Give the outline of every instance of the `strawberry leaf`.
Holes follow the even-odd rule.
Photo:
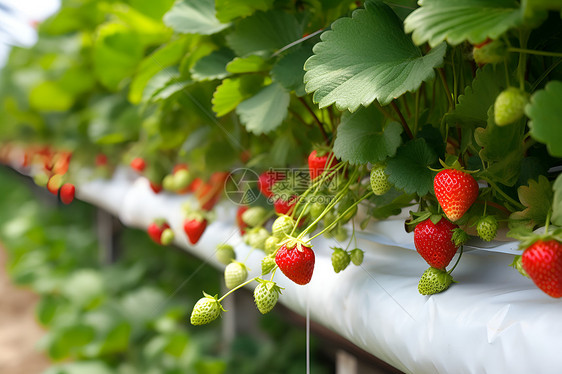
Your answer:
[[[301,97],[305,95],[304,85],[303,80],[305,72],[303,67],[305,62],[312,54],[312,47],[308,44],[306,44],[301,47],[296,49],[283,57],[276,63],[271,72],[273,79],[283,85],[287,90],[296,92],[297,96]]]
[[[377,219],[382,220],[395,215],[400,214],[403,208],[407,207],[412,205],[412,201],[415,199],[415,195],[402,193],[394,189],[384,195],[378,196],[375,195],[371,200],[375,205],[369,212],[371,216]]]
[[[531,136],[536,140],[542,143],[546,144],[548,150],[551,155],[557,157],[562,157],[562,134],[559,123],[552,120],[555,118],[562,118],[562,107],[560,104],[560,97],[562,97],[562,82],[558,81],[550,81],[545,88],[534,93],[525,109],[526,115],[530,118],[529,125]]]
[[[156,50],[148,56],[144,58],[137,69],[136,73],[131,83],[128,96],[129,101],[134,104],[140,103],[143,97],[143,93],[150,79],[163,70],[168,67],[178,63],[185,53],[186,45],[186,39],[183,37],[164,45]],[[156,87],[152,87],[153,91]]]
[[[522,211],[512,213],[510,216],[510,220],[517,221],[516,224],[532,227],[544,224],[548,213],[552,206],[553,198],[553,192],[550,183],[546,177],[540,176],[538,180],[539,181],[529,180],[529,186],[520,186],[518,189],[518,194],[520,202],[527,208]]]
[[[524,134],[521,130],[524,125],[522,121],[516,123],[509,126],[500,127],[495,124],[494,119],[494,107],[490,106],[488,113],[488,123],[486,128],[476,128],[474,134],[475,139],[478,145],[482,147],[479,153],[482,160],[489,163],[488,168],[484,171],[482,175],[508,186],[514,185],[518,178],[521,161],[523,157],[523,140]]]
[[[431,148],[427,144],[424,139],[419,138],[409,142],[399,148],[395,157],[388,160],[386,172],[389,176],[388,180],[392,184],[408,193],[414,193],[423,196],[433,191],[433,181],[435,173],[428,168],[437,161],[437,156]]]
[[[458,103],[453,111],[445,116],[448,123],[453,125],[458,124],[469,126],[482,126],[486,125],[488,118],[488,110],[494,103],[496,98],[506,87],[504,74],[497,74],[493,66],[489,64],[478,70],[477,69],[476,77],[473,81],[472,85],[465,88],[464,94],[459,96]]]
[[[289,93],[278,83],[274,83],[264,88],[254,96],[244,101],[237,106],[236,111],[247,130],[255,134],[260,134],[267,133],[277,128],[287,116],[290,99]]]
[[[377,99],[381,105],[389,104],[392,100],[408,91],[415,91],[423,81],[428,81],[434,78],[434,68],[442,63],[446,48],[444,44],[437,47],[424,56],[403,31],[402,23],[390,7],[379,1],[367,1],[364,8],[354,11],[351,18],[347,17],[341,18],[333,23],[330,30],[321,35],[321,42],[314,46],[314,55],[305,63],[305,79],[307,93],[314,93],[313,99],[322,108],[335,103],[338,109],[354,112],[362,105],[367,106]]]
[[[257,72],[269,70],[270,66],[262,57],[255,55],[251,55],[246,57],[238,57],[233,60],[226,65],[226,70],[231,73],[244,73]]]
[[[488,38],[496,39],[510,29],[521,25],[523,21],[523,15],[518,2],[513,0],[425,0],[419,2],[422,6],[409,15],[404,21],[406,33],[413,32],[412,39],[418,46],[427,42],[433,47],[445,41],[452,45],[456,45],[466,40],[473,44],[481,43]]]
[[[227,64],[235,57],[232,51],[227,48],[223,48],[217,51],[214,51],[210,54],[198,60],[190,70],[192,78],[197,81],[220,79],[224,78],[230,75],[226,68]]]
[[[214,0],[180,0],[173,6],[171,10],[164,15],[163,20],[165,24],[179,33],[207,35],[211,35],[219,32],[230,26],[228,23],[222,23],[215,17],[215,4]]]
[[[258,10],[264,11],[268,10],[272,7],[274,0],[215,0],[216,16],[220,21],[225,23],[239,17],[246,17]]]
[[[552,223],[558,226],[562,226],[562,173],[556,179],[554,183],[553,187],[554,195],[553,193],[552,215],[552,220],[551,218]]]
[[[301,38],[303,28],[294,16],[289,14],[278,11],[270,11],[268,12],[258,12],[251,16],[241,20],[236,23],[235,30],[226,37],[228,45],[235,51],[237,55],[243,57],[252,54],[264,56],[269,56],[272,52],[285,46]]]
[[[352,164],[364,164],[368,162],[374,163],[385,160],[387,157],[395,155],[397,149],[401,142],[402,127],[397,122],[390,122],[385,125],[384,116],[373,106],[359,109],[356,113],[345,112],[342,117],[334,147],[334,154],[341,160],[350,162]]]
[[[216,89],[213,95],[212,103],[213,105],[212,109],[219,117],[225,115],[236,108],[238,104],[255,94],[261,89],[263,81],[263,77],[256,75],[245,75],[243,76],[226,79]]]

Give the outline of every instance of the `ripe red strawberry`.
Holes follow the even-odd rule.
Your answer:
[[[330,169],[339,163],[335,157],[332,152],[318,152],[314,149],[310,154],[308,158],[309,171],[311,180],[315,179],[323,173],[326,169]],[[327,165],[329,159],[331,159],[330,163]]]
[[[414,232],[414,243],[417,251],[426,261],[431,266],[438,269],[444,269],[450,262],[454,256],[458,248],[452,241],[453,232],[458,226],[443,218],[435,225],[429,218],[416,225]]]
[[[277,199],[274,203],[274,206],[275,212],[281,215],[291,215],[293,209],[296,202],[298,198],[297,196],[291,196],[288,201],[282,198]]]
[[[184,222],[184,228],[183,226],[185,232],[188,237],[191,244],[196,244],[199,240],[205,230],[207,226],[207,219],[202,219],[195,218],[191,219],[186,219]]]
[[[96,166],[101,167],[107,165],[108,161],[108,159],[106,155],[101,153],[97,155],[96,154],[95,164]]]
[[[245,235],[244,234],[248,225],[243,221],[242,217],[243,213],[249,209],[249,207],[247,206],[240,206],[237,211],[236,216],[236,221],[241,235]]]
[[[281,271],[291,280],[297,284],[304,285],[310,282],[313,273],[315,261],[315,255],[311,248],[300,242],[292,241],[281,246],[277,252],[275,257],[275,261]]]
[[[158,244],[162,245],[162,241],[161,240],[163,231],[170,228],[170,227],[167,222],[163,222],[160,220],[156,220],[149,225],[147,229],[147,232],[149,236],[152,240]]]
[[[271,189],[275,183],[286,178],[283,173],[278,172],[271,170],[263,172],[259,177],[258,182],[258,187],[261,192],[265,197],[269,198],[273,196],[273,193]]]
[[[75,196],[75,187],[73,184],[69,183],[65,183],[60,189],[60,197],[61,201],[65,204],[70,204],[73,200]]]
[[[162,191],[163,188],[162,185],[152,181],[149,181],[150,187],[155,194],[157,194]]]
[[[471,206],[477,198],[479,189],[476,180],[469,174],[459,170],[453,169],[446,169],[439,172],[434,179],[434,189],[436,197],[445,214],[451,221],[455,221],[461,218],[464,214]]]
[[[141,173],[145,170],[146,166],[146,163],[144,159],[140,157],[136,157],[138,158],[135,158],[131,161],[130,166],[131,168],[140,173]]]
[[[522,262],[523,268],[528,275],[533,281],[537,287],[550,296],[556,298],[562,297],[562,243],[554,239],[544,241],[539,239],[525,250],[522,256]]]

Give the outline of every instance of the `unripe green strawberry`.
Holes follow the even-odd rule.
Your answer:
[[[267,255],[272,254],[276,251],[279,246],[279,244],[281,240],[278,238],[274,236],[270,236],[266,239],[265,244],[265,252]]]
[[[339,204],[337,208],[337,213],[342,217],[340,222],[345,223],[353,218],[357,212],[357,205],[354,206],[356,199],[353,193],[348,193],[344,197]],[[347,210],[353,206],[349,211]]]
[[[174,183],[176,190],[181,190],[187,187],[191,182],[191,175],[189,171],[185,169],[181,169],[176,171],[173,175]]]
[[[264,275],[268,274],[274,269],[276,265],[274,255],[273,257],[269,255],[263,258],[261,264],[262,275]]]
[[[507,49],[505,44],[500,40],[496,40],[492,41],[488,41],[479,45],[474,47],[473,52],[473,57],[476,63],[481,66],[489,63],[494,64],[499,63],[504,61],[507,55]]]
[[[354,248],[350,253],[351,261],[354,265],[359,266],[362,264],[364,257],[364,251],[358,248]]]
[[[468,241],[469,237],[467,233],[463,230],[460,228],[456,228],[454,229],[453,230],[453,234],[451,239],[455,246],[455,247],[459,247],[462,246]]]
[[[482,218],[478,221],[476,229],[479,237],[486,241],[490,241],[494,239],[497,233],[498,225],[497,219],[493,216],[487,216]]]
[[[174,175],[170,174],[169,174],[165,176],[162,181],[162,187],[167,191],[176,191],[177,189],[175,182],[175,180]]]
[[[425,295],[430,295],[434,294],[439,293],[447,289],[454,281],[452,276],[445,271],[436,268],[430,267],[423,274],[419,282],[418,286],[418,290],[420,294]]]
[[[266,229],[262,227],[259,227],[248,230],[244,237],[245,243],[254,248],[265,250],[265,242],[270,235]]]
[[[327,227],[337,220],[338,217],[337,217],[336,213],[332,210],[331,210],[325,214],[323,220],[324,226]]]
[[[213,297],[203,292],[204,297],[198,300],[193,309],[190,319],[191,325],[202,325],[207,324],[211,322],[220,316],[221,311],[225,311],[218,300],[217,295]]]
[[[33,179],[36,185],[43,187],[47,186],[48,180],[49,182],[49,177],[46,173],[42,172],[39,172],[33,176]]]
[[[160,238],[160,241],[162,245],[168,245],[172,243],[175,237],[173,230],[169,228],[167,228],[163,230],[163,231]]]
[[[514,87],[509,87],[498,95],[494,104],[494,119],[497,126],[504,126],[513,123],[520,119],[524,114],[524,109],[528,101],[529,97],[527,93]]]
[[[286,235],[290,235],[294,227],[294,220],[290,217],[286,215],[282,215],[277,218],[274,222],[272,226],[272,235],[280,239],[284,239]]]
[[[263,314],[270,312],[276,304],[281,293],[281,289],[275,282],[266,280],[256,279],[259,283],[254,292],[254,299],[257,307],[259,311]]]
[[[247,279],[248,275],[247,267],[244,264],[237,261],[233,261],[233,262],[227,265],[224,272],[224,277],[227,288],[232,289],[243,283]]]
[[[337,273],[346,269],[349,264],[351,259],[350,256],[347,251],[343,250],[342,248],[334,247],[333,250],[334,252],[332,253],[331,260],[334,271]]]
[[[348,237],[348,234],[346,229],[342,226],[338,224],[336,228],[334,233],[334,237],[337,241],[341,242],[345,241]]]
[[[219,244],[217,247],[216,256],[217,260],[223,264],[227,265],[231,263],[232,261],[236,259],[236,254],[233,247],[231,245],[225,244]]]
[[[388,181],[388,177],[385,173],[386,166],[383,162],[382,164],[378,164],[374,165],[371,169],[370,179],[370,183],[373,191],[375,195],[382,195],[389,191],[392,186]]]
[[[327,205],[321,202],[315,201],[317,202],[312,203],[310,207],[310,217],[313,221],[317,219],[322,213],[326,207]]]
[[[251,227],[255,227],[262,224],[267,215],[267,210],[262,207],[251,207],[245,211],[242,215],[242,221]]]

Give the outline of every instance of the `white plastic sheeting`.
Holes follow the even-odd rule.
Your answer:
[[[351,266],[339,274],[334,273],[330,262],[331,246],[343,244],[319,238],[313,241],[317,264],[311,282],[305,286],[296,286],[278,271],[274,279],[285,289],[279,301],[303,316],[306,312],[306,303],[310,304],[311,318],[336,332],[365,350],[407,373],[558,373],[562,371],[562,356],[559,348],[562,341],[562,301],[550,298],[509,266],[513,256],[489,249],[481,250],[476,246],[465,253],[453,276],[459,282],[444,293],[427,297],[417,294],[417,281],[427,266],[418,253],[406,247],[412,247],[410,236],[403,233],[403,224],[397,220],[371,225],[369,234],[362,232],[357,245],[367,252],[362,267]],[[94,181],[80,185],[77,197],[114,213],[127,225],[145,229],[154,218],[166,218],[176,233],[176,244],[218,267],[222,266],[214,259],[216,244],[227,242],[234,245],[239,259],[247,259],[251,277],[259,274],[262,254],[243,244],[234,221],[236,206],[224,202],[217,207],[217,219],[208,227],[197,246],[188,245],[182,227],[181,203],[193,197],[152,193],[145,179],[132,180],[129,172],[120,170],[111,181]],[[501,243],[500,249],[514,250],[514,243]],[[213,294],[219,290],[204,290]]]

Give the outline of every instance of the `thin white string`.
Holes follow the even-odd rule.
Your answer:
[[[309,299],[307,296],[306,303],[306,374],[310,374],[310,310]]]

